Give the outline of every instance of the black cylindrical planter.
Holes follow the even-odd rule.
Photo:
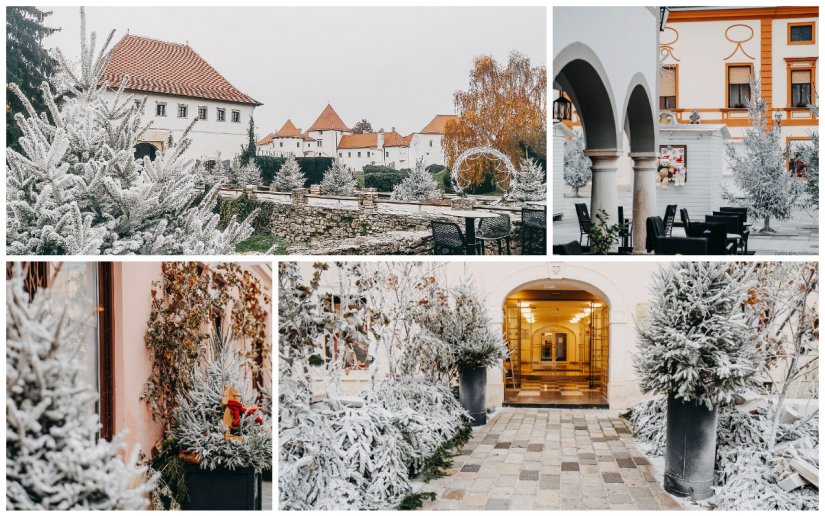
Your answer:
[[[231,470],[221,467],[211,470],[201,469],[199,465],[184,463],[189,499],[181,503],[183,510],[262,510],[262,487],[261,474],[253,468],[242,468]]]
[[[712,489],[715,465],[717,430],[717,411],[708,409],[695,401],[685,402],[671,394],[668,398],[667,416],[666,455],[664,487],[667,492],[680,497],[692,496],[696,500],[708,499],[713,493]]]
[[[461,405],[469,413],[472,418],[472,426],[478,426],[486,424],[486,409],[485,405],[486,385],[486,375],[487,371],[486,367],[461,367],[459,373],[459,397]]]

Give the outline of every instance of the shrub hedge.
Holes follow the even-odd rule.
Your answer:
[[[219,207],[220,219],[219,226],[222,230],[227,226],[233,215],[237,216],[237,220],[242,221],[256,208],[260,210],[258,215],[252,222],[255,235],[263,235],[270,234],[270,222],[274,207],[274,203],[261,202],[256,200],[250,199],[246,192],[234,199],[221,198],[219,202]]]
[[[408,174],[410,169],[396,170],[388,167],[382,166],[367,165],[363,167],[364,173],[364,187],[369,188],[375,188],[380,192],[391,192],[397,184],[401,183]]]
[[[305,188],[312,184],[319,184],[325,171],[331,167],[333,158],[329,157],[297,157],[296,159],[302,171],[306,177]],[[275,174],[285,162],[287,158],[268,156],[256,156],[255,161],[261,171],[262,181],[262,185],[270,185]]]

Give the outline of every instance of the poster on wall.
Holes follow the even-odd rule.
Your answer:
[[[657,171],[658,175],[657,186],[665,188],[669,185],[678,186],[682,186],[686,183],[687,175],[687,145],[660,145]]]

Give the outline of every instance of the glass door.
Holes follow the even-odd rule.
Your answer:
[[[505,337],[507,341],[510,355],[509,359],[505,365],[506,376],[505,381],[505,388],[510,387],[517,388],[521,388],[521,311],[519,306],[514,302],[508,301],[505,307]]]

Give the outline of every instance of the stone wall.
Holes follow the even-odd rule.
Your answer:
[[[362,255],[379,254],[432,254],[432,237],[430,225],[432,219],[458,223],[464,232],[464,220],[445,214],[451,209],[465,209],[481,208],[471,199],[452,199],[449,206],[425,206],[414,203],[409,208],[429,211],[398,211],[398,201],[385,202],[378,200],[374,189],[366,189],[358,192],[356,198],[323,198],[327,205],[316,204],[321,198],[312,194],[306,189],[296,189],[289,195],[258,194],[256,201],[270,203],[272,208],[269,226],[272,234],[293,244],[287,251],[291,254],[358,254]],[[484,210],[505,213],[511,216],[511,250],[513,254],[520,254],[521,219],[519,209],[499,206],[483,206]],[[488,248],[488,252],[496,252],[492,243]]]

